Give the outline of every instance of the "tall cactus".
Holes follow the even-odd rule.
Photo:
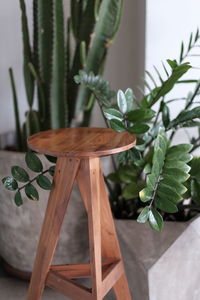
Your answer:
[[[50,96],[51,118],[51,127],[54,129],[65,127],[65,116],[66,112],[65,99],[66,95],[65,78],[65,63],[66,65],[65,57],[64,34],[64,24],[63,5],[62,0],[55,0],[53,7],[53,21],[54,19],[53,28],[53,44],[52,67],[51,90]]]
[[[65,35],[65,30],[63,4],[63,0],[33,0],[33,42],[30,40],[25,0],[19,0],[22,18],[22,27],[24,62],[24,80],[27,99],[29,109],[26,113],[26,120],[21,129],[19,125],[19,118],[16,94],[17,94],[12,79],[11,82],[16,118],[16,130],[19,137],[23,136],[24,142],[29,135],[42,130],[71,126],[73,121],[83,110],[90,96],[90,92],[82,87],[80,89],[74,81],[74,77],[81,68],[87,71],[92,71],[96,74],[101,73],[107,52],[107,50],[118,28],[122,7],[122,0],[70,0],[71,10],[67,23],[66,38]],[[34,90],[37,86],[37,92],[38,110],[33,110],[34,98]],[[74,47],[70,47],[72,38]],[[19,142],[19,146],[25,144]],[[90,113],[86,117],[90,117]]]

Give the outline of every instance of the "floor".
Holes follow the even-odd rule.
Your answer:
[[[2,268],[0,263],[0,300],[25,300],[26,298],[27,291],[28,287],[28,283],[25,281],[21,280],[8,276]],[[46,288],[42,298],[42,300],[70,300],[70,299],[53,291],[48,288]],[[112,294],[109,294],[105,299],[111,300],[115,299]],[[81,299],[79,300],[83,300],[85,299]]]

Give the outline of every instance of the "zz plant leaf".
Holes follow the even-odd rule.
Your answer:
[[[37,176],[36,181],[38,185],[42,188],[46,190],[51,190],[52,188],[52,184],[48,177],[44,175],[40,174],[42,175]]]
[[[29,180],[29,176],[27,172],[22,168],[18,166],[12,166],[11,169],[12,176],[18,181],[21,182],[28,182]]]
[[[12,177],[8,176],[4,178],[3,177],[2,182],[3,184],[6,189],[10,191],[14,191],[17,190],[18,186],[18,185],[17,181]]]
[[[162,217],[157,210],[160,210],[164,212],[172,213],[177,212],[177,204],[182,200],[182,196],[186,191],[185,187],[183,184],[189,177],[190,168],[187,163],[193,158],[189,153],[193,146],[189,144],[182,144],[170,147],[166,134],[163,128],[160,128],[158,135],[155,141],[154,148],[154,152],[152,161],[152,165],[150,173],[146,177],[146,186],[139,194],[142,202],[149,202],[148,206],[150,210],[148,220],[152,228],[159,231],[162,229]]]
[[[29,183],[29,184],[25,186],[25,193],[30,200],[37,201],[39,200],[39,195],[37,190],[33,185]]]
[[[41,161],[38,156],[33,153],[32,151],[28,151],[26,154],[25,159],[27,165],[32,171],[37,172],[42,172],[43,170],[43,166]]]

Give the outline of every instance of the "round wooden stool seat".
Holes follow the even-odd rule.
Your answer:
[[[68,128],[53,130],[44,131],[36,134],[32,136],[28,139],[28,144],[31,149],[37,152],[54,156],[59,157],[63,156],[74,157],[95,157],[106,156],[112,154],[118,153],[129,149],[133,147],[136,142],[136,138],[128,132],[124,132],[120,133],[113,130],[109,128],[86,128],[83,127],[79,128]]]

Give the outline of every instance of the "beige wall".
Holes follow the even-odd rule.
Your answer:
[[[143,75],[144,63],[144,21],[145,9],[144,4],[145,0],[124,0],[124,13],[121,28],[118,37],[109,54],[105,75],[105,77],[111,81],[113,88],[120,88],[124,89],[128,87],[134,87],[138,85],[138,79]],[[0,13],[0,37],[1,41],[0,48],[0,103],[1,107],[0,112],[0,132],[5,132],[14,129],[14,115],[12,103],[12,98],[7,70],[11,66],[14,68],[18,95],[20,103],[21,118],[23,119],[26,108],[26,102],[21,69],[22,69],[22,56],[21,33],[19,2],[18,0],[7,0],[2,2]],[[31,6],[32,0],[26,0],[29,10],[30,15],[31,13]],[[101,121],[95,115],[95,121],[94,125],[98,125]],[[67,7],[70,0],[64,0]]]

